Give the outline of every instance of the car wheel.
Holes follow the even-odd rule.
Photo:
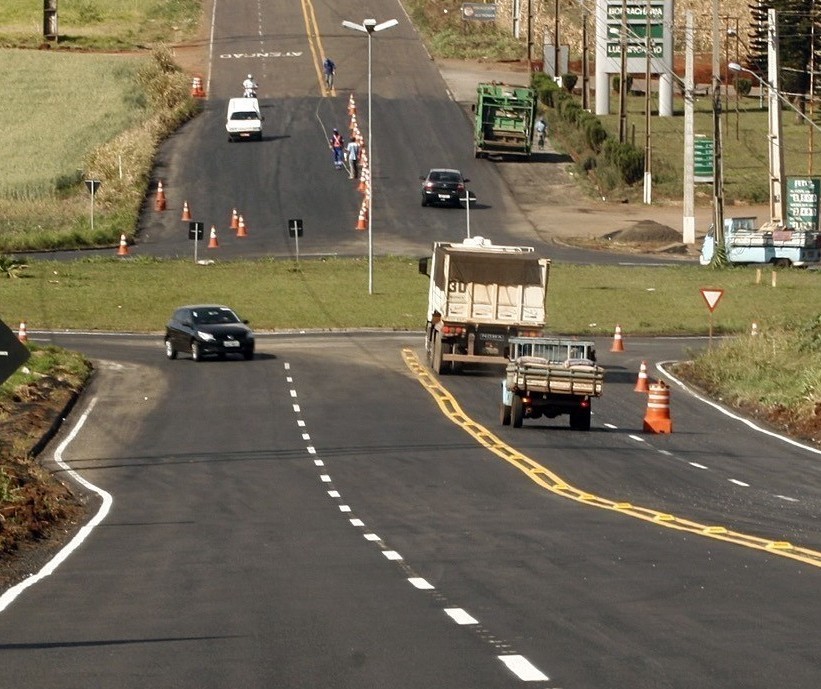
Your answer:
[[[421,201],[421,206],[424,207],[428,206],[428,202],[427,199],[423,194]]]
[[[253,360],[254,358],[254,350],[252,349],[244,352],[244,356],[245,360]]]
[[[202,354],[200,345],[197,341],[192,341],[191,346],[191,355],[193,360],[197,362],[202,361]]]
[[[501,424],[506,426],[511,424],[511,406],[503,404],[500,407],[500,418]]]
[[[177,351],[173,345],[170,339],[165,339],[165,345],[166,355],[168,359],[173,360],[177,358]]]

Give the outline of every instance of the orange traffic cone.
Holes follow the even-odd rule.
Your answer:
[[[648,392],[648,380],[646,362],[642,360],[640,367],[638,375],[636,384],[634,388],[634,392]]]
[[[210,249],[219,247],[219,244],[217,238],[215,226],[212,225],[210,235],[209,243],[207,247]]]
[[[359,212],[358,221],[355,229],[359,231],[363,231],[368,229],[368,217],[367,200],[367,196],[363,201]]]
[[[348,114],[351,115],[355,114],[356,110],[356,107],[353,93],[351,93],[349,97],[348,108]]]
[[[189,207],[189,206],[186,200],[184,203],[181,219],[183,221],[190,221],[192,218]]]
[[[167,202],[163,187],[162,180],[158,181],[156,196],[155,199],[155,211],[166,211]]]
[[[230,229],[236,230],[238,227],[238,212],[235,207],[232,211],[232,215],[230,225]]]
[[[205,92],[203,86],[202,77],[195,75],[192,79],[192,85],[191,96],[197,98],[205,98]]]
[[[621,352],[625,351],[622,337],[622,333],[620,325],[616,325],[615,330],[613,342],[610,351],[613,352]]]
[[[248,237],[245,224],[244,219],[241,214],[238,219],[237,233],[236,236],[239,237]]]
[[[18,340],[23,343],[26,343],[28,340],[26,328],[26,322],[22,321],[19,326],[18,335]]]
[[[117,253],[118,256],[127,256],[129,252],[126,238],[126,234],[121,234],[121,236]]]
[[[670,400],[670,388],[662,381],[649,385],[648,400],[643,426],[643,431],[660,434],[672,432],[672,425],[669,402]]]

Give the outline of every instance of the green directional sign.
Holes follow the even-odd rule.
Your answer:
[[[30,355],[29,349],[22,343],[20,342],[18,337],[4,322],[0,320],[0,384],[6,381],[21,365],[27,361]]]
[[[806,178],[792,177],[787,177],[786,184],[786,214],[788,227],[798,230],[815,231],[819,229],[819,198],[821,194],[821,178],[815,177]]]
[[[703,135],[697,135],[694,140],[694,182],[699,183],[712,183],[714,180],[714,144],[713,140]]]

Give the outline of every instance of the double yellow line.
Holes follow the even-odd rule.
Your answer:
[[[306,34],[311,52],[318,82],[320,86],[320,90],[323,95],[333,95],[333,88],[330,94],[326,92],[322,66],[325,54],[322,45],[318,24],[313,6],[310,0],[301,0],[301,4],[306,28]]]
[[[703,524],[652,509],[610,499],[583,491],[569,484],[547,468],[508,445],[494,434],[467,416],[454,398],[419,360],[411,349],[403,349],[402,354],[405,363],[425,389],[431,394],[446,417],[474,438],[483,446],[515,467],[535,483],[555,494],[591,507],[605,509],[638,519],[654,523],[660,526],[767,552],[772,554],[797,560],[821,568],[821,552],[797,546],[785,541],[775,541],[733,531],[723,526]]]

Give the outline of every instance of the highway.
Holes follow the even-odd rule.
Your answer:
[[[754,428],[671,383],[673,434],[643,433],[646,396],[632,391],[641,360],[656,379],[660,363],[681,358],[702,340],[630,337],[622,354],[599,341],[599,361],[607,370],[604,396],[594,403],[591,432],[569,431],[566,419],[526,421],[521,430],[499,425],[499,371],[475,370],[437,379],[425,368],[422,333],[259,334],[253,361],[167,361],[160,335],[39,333],[31,339],[85,352],[95,363],[96,375],[43,458],[64,480],[83,480],[92,519],[52,566],[0,596],[0,655],[7,684],[40,689],[178,687],[196,689],[251,687],[354,689],[501,689],[526,685],[555,689],[612,687],[694,689],[721,687],[816,689],[820,673],[818,588],[821,583],[821,465],[818,453]],[[218,227],[221,259],[294,255],[286,220],[303,218],[302,256],[365,255],[367,237],[353,228],[362,193],[331,165],[326,132],[346,125],[348,96],[353,93],[365,118],[367,40],[341,27],[342,20],[399,18],[400,24],[374,39],[374,227],[377,254],[424,255],[432,241],[463,237],[465,212],[419,206],[418,175],[434,165],[461,167],[480,200],[470,223],[498,243],[529,243],[560,260],[586,260],[590,253],[566,254],[537,238],[489,161],[474,161],[465,112],[453,102],[398,3],[377,0],[366,9],[352,3],[216,1],[206,110],[163,145],[155,170],[169,197],[168,211],[157,213],[146,199],[137,254],[190,257],[192,248],[179,212],[187,200],[197,221]],[[229,144],[223,128],[224,106],[250,71],[260,84],[266,130],[262,143]],[[318,67],[323,52],[337,62],[336,96],[323,95]],[[227,227],[233,207],[243,213],[249,237],[233,238]]]
[[[696,343],[684,339],[630,340],[623,354],[598,347],[608,375],[589,433],[569,431],[565,422],[526,421],[520,430],[498,424],[498,374],[480,370],[438,380],[464,413],[458,421],[442,412],[425,381],[421,334],[262,335],[255,361],[166,361],[160,337],[54,334],[48,340],[89,354],[99,373],[54,444],[63,460],[112,499],[105,518],[53,574],[25,590],[0,613],[0,635],[5,671],[19,686],[176,687],[407,687],[616,686],[677,687],[740,686],[765,689],[789,677],[791,686],[809,689],[817,685],[820,486],[818,455],[748,428],[674,386],[671,404],[673,434],[643,434],[644,395],[633,392],[638,363],[669,360]],[[541,468],[531,473],[497,454],[501,447]],[[555,475],[586,498],[544,486]],[[639,509],[673,518],[640,519]],[[66,442],[80,419],[84,425]]]

